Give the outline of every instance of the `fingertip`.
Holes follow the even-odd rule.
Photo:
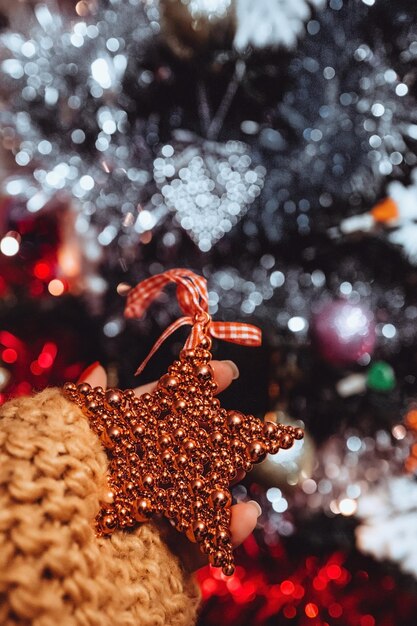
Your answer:
[[[105,370],[99,362],[95,362],[90,366],[83,371],[79,378],[78,382],[85,382],[89,384],[93,387],[102,386],[100,387],[106,388],[107,384],[107,375]]]
[[[238,368],[236,364],[233,361],[229,360],[225,360],[221,361],[223,365],[227,365],[230,369],[232,373],[232,379],[235,380],[239,377],[240,373]]]
[[[262,509],[258,502],[254,500],[251,500],[246,503],[248,504],[255,508],[257,514],[257,518],[259,518],[260,517],[262,513]]]
[[[231,384],[233,380],[237,379],[239,375],[239,371],[235,363],[229,360],[219,361],[214,360],[210,363],[213,369],[215,382],[217,383],[218,387],[217,392],[220,392],[227,388]]]
[[[139,397],[146,393],[153,393],[157,385],[157,381],[154,381],[134,388],[135,396]]]
[[[230,527],[233,547],[237,547],[252,533],[256,526],[261,509],[258,503],[252,502],[239,503],[233,506],[231,510],[232,513]]]

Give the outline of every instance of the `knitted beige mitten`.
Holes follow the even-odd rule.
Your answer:
[[[115,532],[111,538],[96,538],[93,523],[107,488],[106,480],[107,458],[98,439],[77,407],[65,399],[59,390],[48,389],[33,397],[16,399],[5,404],[0,411],[0,625],[5,626],[189,626],[195,623],[199,597],[195,582],[185,572],[163,541],[154,525],[145,523],[131,533]]]

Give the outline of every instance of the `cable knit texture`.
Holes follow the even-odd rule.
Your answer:
[[[107,458],[99,442],[80,410],[64,398],[58,389],[48,389],[33,397],[10,401],[0,410],[0,625],[6,626],[191,626],[195,621],[199,596],[194,580],[184,572],[179,562],[168,549],[153,524],[143,524],[131,533],[115,532],[111,538],[96,538],[93,522],[108,489],[106,482]]]

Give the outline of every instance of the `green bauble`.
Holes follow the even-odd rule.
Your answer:
[[[396,380],[393,368],[387,363],[383,361],[375,361],[370,367],[367,374],[367,385],[370,390],[381,392],[390,392],[396,387]]]

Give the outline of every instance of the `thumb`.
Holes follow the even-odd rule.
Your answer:
[[[231,507],[231,517],[230,528],[233,547],[237,547],[239,545],[251,534],[256,526],[258,518],[262,512],[261,508],[257,502],[253,501],[248,501],[250,502],[239,503]]]
[[[99,362],[95,362],[84,370],[81,374],[79,378],[78,383],[85,382],[89,384],[93,387],[100,386],[105,389],[107,385],[107,375],[105,370]]]

